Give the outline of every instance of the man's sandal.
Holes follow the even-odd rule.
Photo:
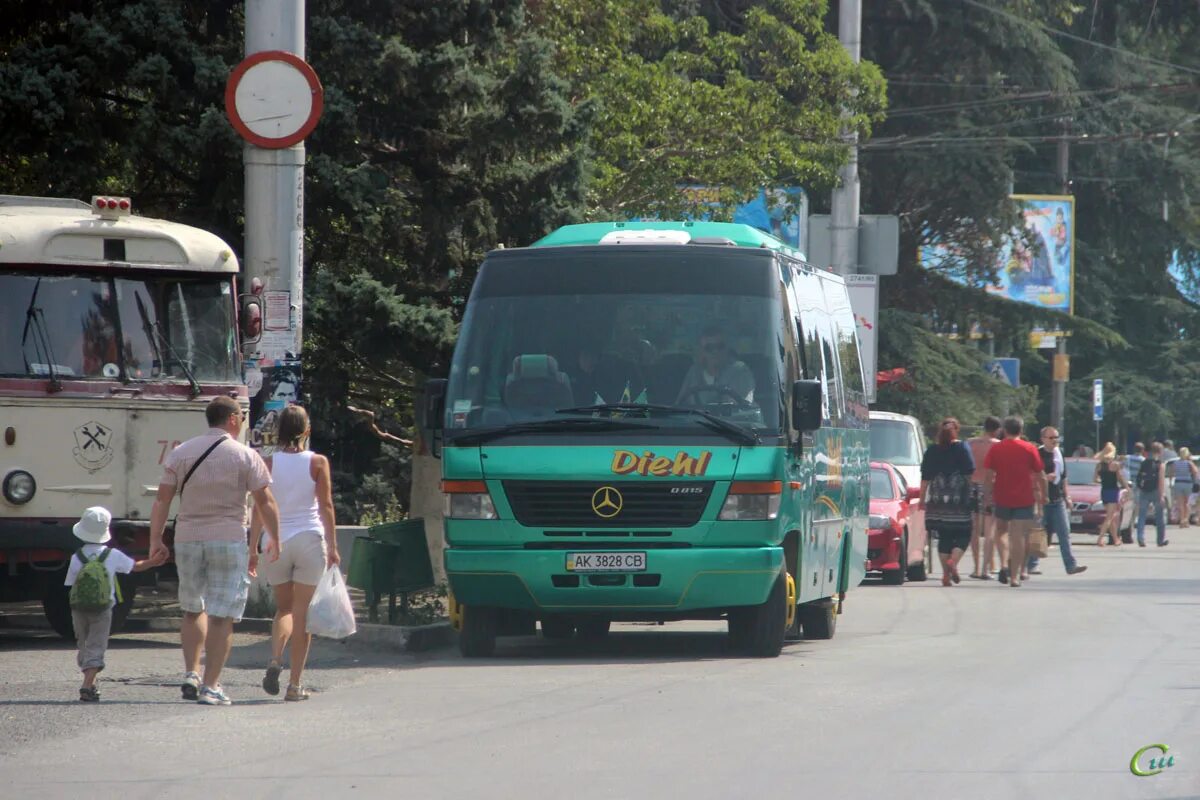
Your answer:
[[[289,684],[284,697],[284,701],[301,701],[309,699],[310,695],[309,691],[301,686],[294,686]]]

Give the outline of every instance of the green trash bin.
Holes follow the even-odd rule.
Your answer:
[[[389,587],[382,590],[388,592],[409,592],[432,588],[435,582],[426,539],[423,519],[417,518],[369,527],[368,532],[373,540],[387,544],[395,549],[394,559],[391,563],[392,572]]]

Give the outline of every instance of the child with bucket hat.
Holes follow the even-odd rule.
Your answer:
[[[99,702],[100,696],[95,685],[97,674],[105,668],[104,660],[111,628],[112,614],[119,592],[116,575],[142,571],[158,564],[163,560],[135,560],[106,544],[112,539],[109,530],[112,514],[104,507],[90,507],[73,527],[74,534],[83,544],[71,558],[65,581],[66,586],[71,587],[70,598],[72,617],[78,647],[77,662],[83,674],[83,683],[79,691],[79,700],[85,702]]]

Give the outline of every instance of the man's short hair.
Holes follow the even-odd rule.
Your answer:
[[[1015,438],[1021,434],[1023,427],[1023,418],[1014,415],[1005,418],[1003,425],[1006,435],[1010,438]]]
[[[1164,450],[1164,446],[1163,443],[1157,442],[1153,442],[1150,449],[1151,454],[1155,457],[1158,457],[1162,455]]]
[[[1144,453],[1146,449],[1144,444],[1139,441],[1134,444],[1133,449],[1136,454]]]
[[[1002,424],[999,418],[995,416],[988,416],[983,423],[983,427],[986,432],[994,434],[996,431],[1000,430]]]
[[[205,411],[208,426],[213,428],[220,427],[226,424],[233,414],[240,412],[240,408],[236,400],[227,396],[219,396],[210,401]]]
[[[1165,439],[1162,444],[1165,448],[1172,449],[1174,448],[1174,442],[1170,439]]]

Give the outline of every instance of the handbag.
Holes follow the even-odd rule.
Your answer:
[[[1048,536],[1043,524],[1040,522],[1036,522],[1028,537],[1026,552],[1028,556],[1039,558],[1045,558],[1048,554]]]

